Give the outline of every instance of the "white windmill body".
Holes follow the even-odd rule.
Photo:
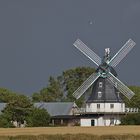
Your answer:
[[[117,74],[115,70],[114,69],[119,63],[128,53],[135,45],[135,42],[131,39],[129,39],[123,47],[116,53],[114,57],[110,58],[110,49],[108,48],[105,49],[105,55],[102,60],[96,53],[95,53],[90,49],[79,39],[77,39],[74,44],[75,47],[79,50],[91,60],[98,66],[96,73],[94,73],[76,90],[73,94],[76,99],[79,99],[86,91],[91,85],[93,87],[92,92],[86,103],[86,107],[84,111],[80,111],[81,118],[80,120],[81,126],[107,126],[120,124],[120,117],[125,114],[125,104],[121,98],[120,93],[127,97],[129,99],[131,99],[134,95],[134,93],[117,78]]]

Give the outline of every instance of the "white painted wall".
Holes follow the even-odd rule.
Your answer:
[[[94,120],[94,126],[103,126],[102,121],[103,123],[103,118],[101,116],[100,118],[96,119],[98,118],[84,118],[80,119],[80,124],[81,126],[90,127],[91,125],[91,121]]]
[[[80,121],[81,126],[86,126],[87,127],[91,126],[91,120],[94,120],[95,124],[94,122],[95,125],[93,126],[104,126],[104,122],[103,117],[98,117],[100,118],[82,118]]]
[[[80,125],[86,127],[90,127],[91,125],[91,120],[94,120],[95,122],[95,126],[110,126],[111,125],[110,122],[111,120],[109,119],[114,118],[114,124],[112,125],[117,125],[121,123],[120,121],[120,117],[117,115],[111,116],[113,115],[105,115],[105,116],[97,118],[81,118],[80,121]]]
[[[86,112],[108,112],[112,114],[108,115],[104,115],[101,117],[100,115],[98,118],[83,118],[80,120],[81,126],[91,126],[91,120],[94,119],[95,123],[95,126],[110,126],[111,124],[111,119],[114,119],[114,124],[112,125],[117,125],[121,123],[120,120],[120,116],[116,114],[117,115],[113,114],[113,112],[117,113],[115,112],[125,112],[125,104],[123,103],[100,103],[100,107],[98,110],[97,105],[97,103],[87,103],[86,106]],[[111,109],[110,104],[114,104],[114,108],[112,108]]]
[[[99,104],[100,104],[100,108],[98,110],[97,105],[97,103],[92,103],[87,103],[86,106],[86,112],[125,112],[125,104],[124,103],[98,103]],[[110,108],[110,104],[114,104],[114,108]]]
[[[91,126],[91,119],[86,119],[88,118],[84,119],[85,118],[81,119],[80,120],[80,125],[83,126],[87,126],[85,127]]]
[[[119,125],[121,123],[120,120],[121,119],[119,115],[105,115],[104,118],[104,126],[110,126],[111,124],[110,125],[111,121],[111,118],[114,118],[114,125]]]
[[[96,123],[95,126],[104,126],[104,118],[102,117],[100,117],[96,119]]]

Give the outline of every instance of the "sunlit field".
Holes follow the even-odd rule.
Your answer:
[[[24,135],[33,135],[50,134],[52,135],[57,134],[84,134],[101,135],[111,135],[109,134],[116,135],[131,134],[136,135],[140,134],[140,126],[111,126],[109,127],[50,127],[28,128],[0,128],[0,136],[11,135],[9,136]]]
[[[51,127],[41,128],[43,127],[35,128],[0,128],[0,140],[62,140],[85,140],[127,140],[140,140],[140,126],[114,126],[116,127],[111,126],[109,127]]]

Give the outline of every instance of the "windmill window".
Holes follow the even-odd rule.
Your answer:
[[[100,109],[100,104],[97,104],[97,109]]]
[[[99,82],[99,88],[102,88],[103,84],[102,82]]]
[[[121,97],[119,96],[120,92],[117,92],[118,98]]]
[[[98,98],[101,98],[102,96],[102,92],[100,91],[98,91]]]
[[[114,108],[114,104],[110,104],[110,108],[113,109]]]

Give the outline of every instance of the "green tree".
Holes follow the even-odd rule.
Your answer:
[[[8,102],[12,99],[16,97],[16,94],[9,90],[5,88],[0,88],[0,102]]]
[[[42,95],[41,97],[40,93],[35,93],[37,92],[33,93],[32,98],[33,103],[34,102],[38,102],[42,101]]]
[[[17,95],[16,97],[9,101],[9,104],[8,102],[4,110],[3,111],[4,115],[7,116],[8,121],[12,121],[14,122],[15,120],[20,128],[20,124],[21,124],[25,121],[27,116],[29,115],[33,108],[33,105],[28,97],[24,95]]]
[[[34,102],[42,101],[46,102],[59,101],[76,101],[77,105],[81,106],[82,105],[84,101],[84,97],[79,98],[81,99],[76,100],[73,96],[72,94],[91,74],[95,72],[95,70],[94,68],[86,67],[78,67],[76,68],[64,71],[61,75],[56,78],[52,77],[50,77],[49,81],[49,85],[46,87],[42,89],[41,89],[39,93],[36,93],[32,95],[32,98]]]
[[[134,108],[138,108],[140,111],[140,87],[136,86],[129,86],[129,87],[135,94],[132,98],[131,100],[126,99],[128,98],[123,97],[126,107]],[[140,118],[139,120],[140,116],[140,113],[130,113],[132,114],[128,114],[121,119],[121,124],[124,125],[140,125]]]
[[[84,100],[84,97],[82,97],[77,100],[72,96],[74,95],[72,95],[75,90],[88,78],[91,74],[95,72],[95,69],[94,68],[86,67],[76,67],[78,68],[68,70],[64,72],[63,73],[63,83],[62,81],[63,85],[64,90],[65,88],[66,94],[66,101],[75,101],[79,107],[83,104]]]
[[[34,102],[41,102],[39,101],[50,102],[61,101],[63,97],[63,94],[61,86],[58,80],[52,77],[49,78],[49,83],[48,87],[46,87],[42,89],[41,89],[39,93],[34,93],[32,96],[33,103]]]
[[[5,115],[7,114],[2,113],[0,116],[0,127],[3,128],[7,128],[14,127],[10,120],[9,121],[8,116]]]
[[[63,94],[61,86],[59,81],[57,81],[59,80],[52,77],[50,77],[49,82],[50,83],[47,89],[48,89],[48,93],[51,94],[53,93],[53,97],[54,99],[52,100],[56,101],[60,101],[62,98]]]
[[[127,114],[126,116],[122,117],[121,122],[122,125],[140,125],[140,113],[135,113],[137,114]]]
[[[131,100],[126,99],[128,98],[123,97],[125,103],[127,107],[138,108],[139,108],[140,111],[140,87],[136,86],[129,86],[129,87],[135,94],[132,98]]]
[[[34,108],[27,118],[27,122],[28,126],[33,127],[44,127],[49,125],[50,120],[50,116],[46,110],[44,109]]]

